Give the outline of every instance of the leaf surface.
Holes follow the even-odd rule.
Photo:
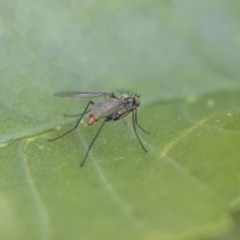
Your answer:
[[[60,240],[71,239],[147,239],[196,239],[223,236],[233,228],[232,212],[237,212],[239,205],[239,174],[240,168],[239,155],[240,122],[239,105],[240,99],[239,76],[239,3],[233,0],[193,1],[188,0],[178,1],[67,1],[60,0],[42,1],[0,1],[0,67],[1,71],[0,92],[1,133],[0,138],[0,239],[56,239]],[[63,113],[74,114],[82,112],[87,102],[53,97],[54,92],[69,91],[90,91],[111,92],[119,89],[124,89],[140,93],[141,105],[138,110],[138,122],[152,134],[146,134],[139,129],[139,134],[148,152],[143,152],[132,129],[130,116],[124,121],[109,122],[104,128],[92,149],[84,167],[79,169],[79,164],[100,124],[96,123],[90,127],[86,124],[87,116],[81,123],[79,129],[58,141],[48,142],[49,138],[57,136],[71,128],[77,119],[63,117]]]

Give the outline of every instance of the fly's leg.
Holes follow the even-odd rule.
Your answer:
[[[134,132],[142,148],[146,153],[147,151],[142,142],[138,134],[136,129],[136,125],[139,126],[137,124],[136,111],[137,110],[133,111],[132,112],[132,120]]]
[[[51,139],[48,139],[48,141],[54,141],[59,139],[65,136],[73,131],[77,128],[81,121],[84,115],[88,112],[89,112],[89,106],[95,104],[91,101],[89,101],[80,117],[74,126],[74,127],[69,130],[61,135]]]
[[[150,134],[150,132],[146,130],[142,127],[139,125],[137,118],[137,110],[135,110],[134,113],[135,117],[134,115],[135,119],[135,122],[136,126],[144,132],[148,134]]]
[[[90,143],[88,147],[87,152],[86,152],[84,157],[81,163],[80,162],[80,167],[83,167],[86,160],[91,149],[93,145],[100,133],[103,127],[107,120],[106,118],[102,123],[94,137]]]

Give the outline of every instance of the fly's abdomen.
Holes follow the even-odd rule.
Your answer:
[[[92,125],[93,124],[99,120],[99,117],[94,115],[90,115],[88,120],[87,123],[88,125]]]

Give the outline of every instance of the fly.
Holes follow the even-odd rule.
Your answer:
[[[87,123],[88,125],[92,125],[102,118],[103,120],[99,128],[90,143],[84,157],[81,162],[79,166],[83,167],[85,162],[92,147],[98,137],[106,122],[112,121],[116,121],[125,117],[130,113],[132,114],[132,119],[133,129],[138,141],[142,148],[144,152],[147,152],[137,132],[137,127],[141,129],[144,133],[150,133],[145,130],[138,124],[137,117],[137,109],[140,105],[140,96],[136,94],[124,93],[115,93],[93,92],[60,92],[55,94],[55,96],[62,97],[74,97],[78,99],[89,98],[93,98],[102,97],[104,100],[95,102],[90,100],[85,107],[82,113],[73,115],[66,115],[64,116],[75,117],[79,116],[79,118],[73,127],[69,130],[61,135],[48,140],[51,141],[57,140],[65,136],[73,131],[77,128],[85,114],[89,113],[89,117]]]

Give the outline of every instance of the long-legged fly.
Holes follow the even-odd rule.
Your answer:
[[[132,119],[133,129],[136,136],[143,150],[143,151],[147,152],[137,132],[136,126],[146,133],[150,133],[145,130],[138,124],[137,117],[137,109],[140,104],[140,96],[136,94],[126,93],[116,93],[94,92],[60,92],[55,94],[55,96],[62,97],[74,97],[78,99],[89,98],[93,98],[102,97],[104,100],[95,102],[91,100],[88,102],[82,113],[73,115],[66,115],[64,116],[76,117],[78,116],[79,118],[74,126],[69,130],[61,135],[48,140],[53,141],[65,136],[75,130],[78,126],[82,119],[85,114],[89,113],[89,117],[87,123],[89,125],[96,123],[100,118],[104,118],[98,130],[93,138],[90,143],[83,159],[80,164],[81,168],[83,166],[94,143],[102,130],[105,123],[111,121],[116,121],[125,117],[130,113],[132,113]]]

